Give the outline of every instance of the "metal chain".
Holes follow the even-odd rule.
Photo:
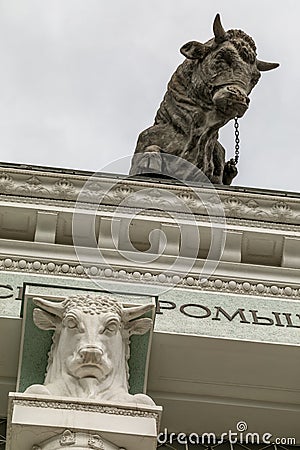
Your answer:
[[[235,159],[234,157],[235,164],[237,164],[239,160],[240,152],[240,141],[239,136],[240,136],[238,119],[236,116],[234,119],[235,137]]]

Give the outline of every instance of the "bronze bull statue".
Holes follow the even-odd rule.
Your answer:
[[[217,13],[213,25],[214,37],[206,43],[191,41],[182,46],[180,50],[186,59],[177,69],[170,80],[166,93],[156,115],[154,125],[142,132],[139,136],[129,175],[146,174],[160,174],[181,180],[204,181],[203,173],[212,183],[230,185],[237,172],[235,161],[231,160],[225,163],[225,150],[218,141],[218,130],[234,117],[242,117],[248,108],[250,93],[259,80],[262,71],[267,71],[278,67],[279,63],[271,63],[258,60],[256,56],[256,47],[252,38],[241,30],[225,30]]]

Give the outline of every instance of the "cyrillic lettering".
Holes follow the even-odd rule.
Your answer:
[[[280,313],[276,312],[272,312],[272,313],[275,317],[276,322],[275,325],[276,326],[281,327],[285,327],[284,323],[283,325],[281,321]]]
[[[13,287],[10,285],[0,285],[0,290],[5,289],[3,290],[7,290],[10,291],[5,293],[3,292],[1,296],[0,294],[0,299],[5,299],[13,297]]]
[[[249,310],[250,313],[251,311],[253,318],[253,322],[251,323],[258,325],[265,325],[269,326],[274,325],[274,320],[270,318],[266,317],[261,317],[257,316],[257,314],[258,310]]]
[[[291,319],[292,314],[290,313],[283,313],[283,314],[286,318],[288,324],[285,326],[295,328],[300,328],[300,326],[298,326],[294,325]]]
[[[164,313],[160,310],[171,310],[176,308],[176,304],[174,302],[170,301],[166,301],[160,300],[158,303],[158,307],[156,313],[157,314],[162,314]]]
[[[195,318],[206,318],[210,316],[211,314],[211,310],[207,307],[202,305],[194,304],[185,304],[180,307],[180,313],[181,311],[184,315]],[[190,307],[195,308],[199,308],[200,310],[205,311],[205,314],[203,315],[196,315],[186,311],[187,310],[185,309]]]
[[[250,324],[251,322],[247,320],[244,313],[245,309],[241,308],[238,309],[231,315],[225,310],[221,307],[217,306],[215,307],[216,311],[216,317],[213,317],[212,320],[221,320],[220,316],[219,318],[219,313],[222,313],[230,322],[237,316],[239,316],[241,320],[240,321],[241,323],[245,323]]]

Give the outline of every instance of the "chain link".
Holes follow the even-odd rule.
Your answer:
[[[234,119],[235,137],[235,159],[234,157],[235,164],[237,164],[239,160],[240,152],[240,141],[239,136],[240,136],[238,119],[236,116]]]

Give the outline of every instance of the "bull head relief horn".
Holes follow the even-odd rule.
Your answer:
[[[221,23],[221,21],[220,14],[217,14],[214,20],[213,26],[213,30],[215,38],[215,42],[218,44],[220,44],[226,40],[226,32],[223,27]]]
[[[153,304],[145,304],[147,305],[143,305],[135,307],[131,307],[123,308],[123,317],[125,322],[126,322],[139,317],[143,314],[149,311],[153,308]]]
[[[40,308],[43,310],[48,312],[56,316],[62,317],[63,315],[63,311],[64,309],[62,303],[64,302],[59,302],[49,301],[38,297],[34,297],[36,298],[33,298],[33,302]]]

